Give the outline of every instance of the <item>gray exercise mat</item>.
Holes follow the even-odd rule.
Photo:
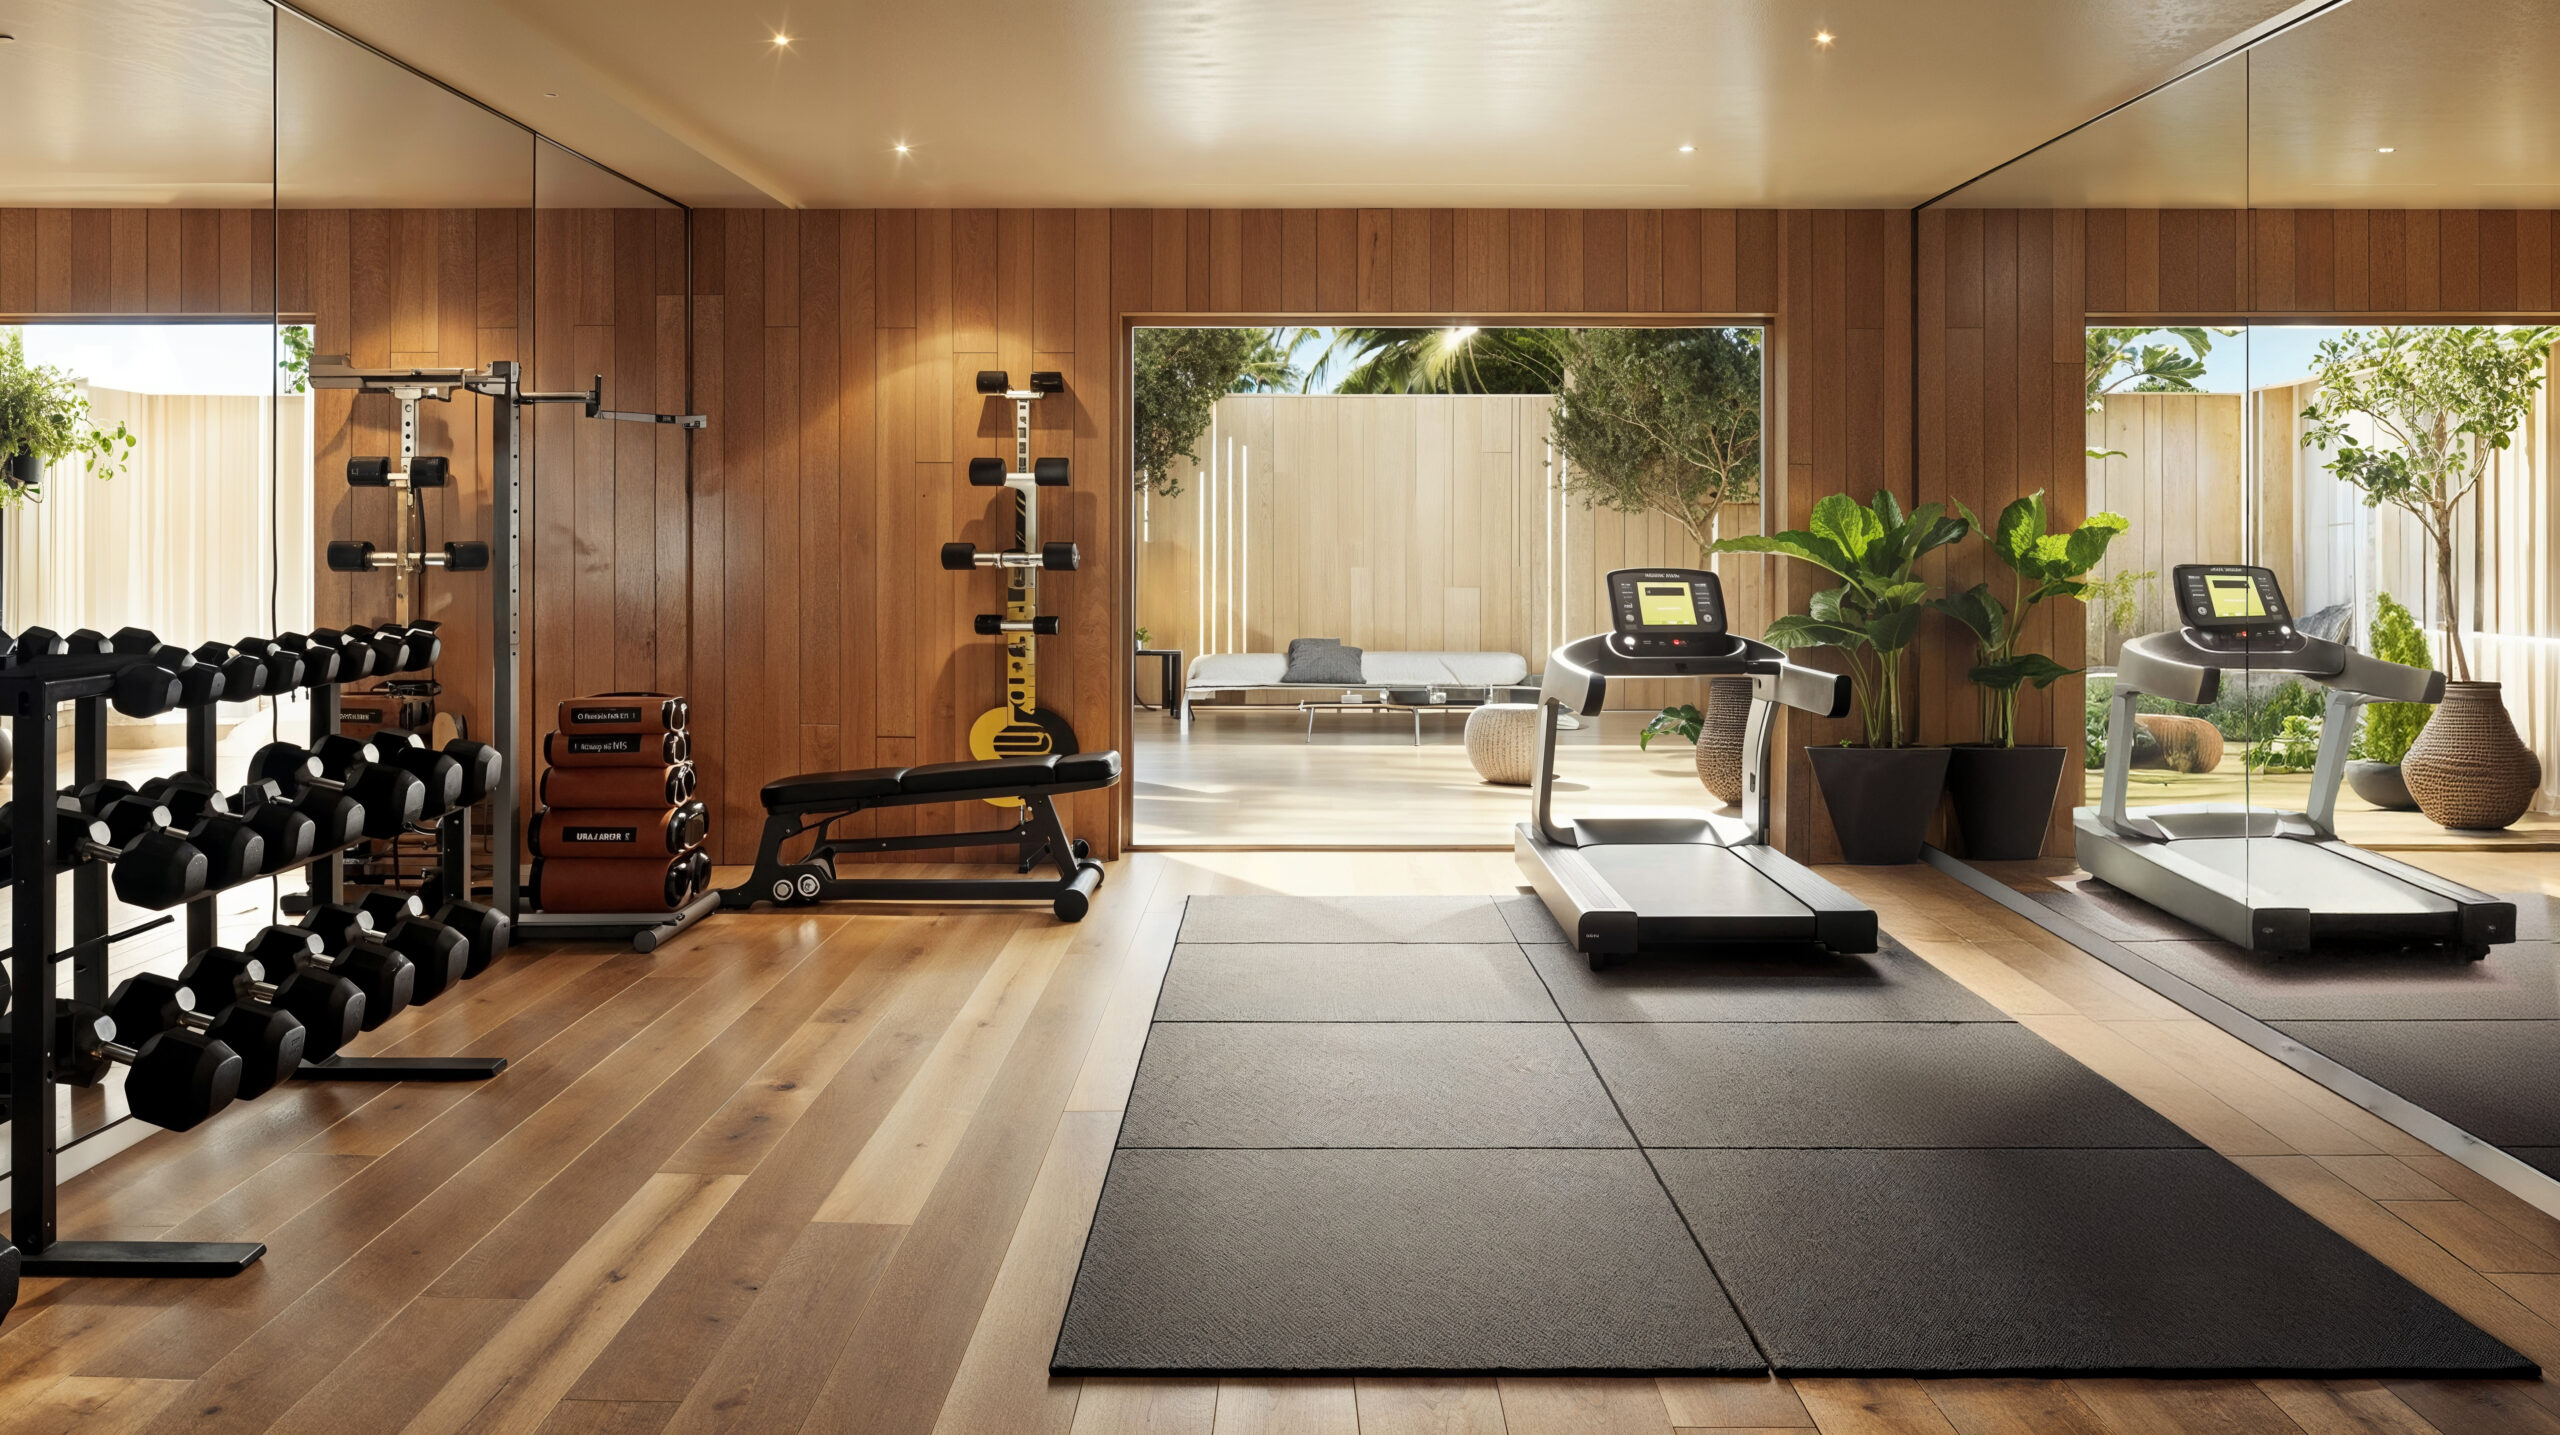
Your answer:
[[[1579,1023],[1619,1022],[1743,1021],[1894,1022],[1935,1021],[2006,1022],[2005,1015],[1887,936],[1878,954],[1838,955],[1809,948],[1719,954],[1712,958],[1628,959],[1595,973],[1584,955],[1565,945],[1530,945],[1525,950],[1568,1020]]]
[[[1655,1151],[1665,1181],[1780,1374],[1833,1374],[2532,1374],[2533,1366],[2219,1156],[2206,1150],[1795,1151]]]
[[[1178,940],[1191,943],[1475,943],[1513,940],[1490,896],[1288,896],[1261,894],[1198,895],[1188,899]]]
[[[2026,1029],[2011,1023],[1711,1023],[1587,1025],[1576,1029],[1640,1142],[1647,1147],[2171,1147],[2197,1144],[2176,1126]]]
[[[1764,1365],[1641,1153],[1625,1151],[1183,1151],[1122,1151],[1114,1157],[1052,1360],[1057,1374],[1380,1372],[1675,1372],[1761,1374]]]
[[[2560,1146],[2560,1021],[2272,1021],[2274,1028],[2485,1141],[2501,1146]]]
[[[1570,1031],[1560,1023],[1158,1023],[1152,1028],[1128,1102],[1119,1144],[1131,1147],[1617,1147],[1635,1144]]]
[[[1515,940],[1524,946],[1542,944],[1569,944],[1569,938],[1539,897],[1528,891],[1496,898],[1498,910]]]
[[[1563,1018],[1519,946],[1507,940],[1493,943],[1181,943],[1175,947],[1156,1008],[1156,1021],[1560,1022]]]

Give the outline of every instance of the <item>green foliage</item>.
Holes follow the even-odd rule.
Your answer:
[[[2103,396],[2128,386],[2140,392],[2195,392],[2195,381],[2203,376],[2214,335],[2229,336],[2240,332],[2234,327],[2180,326],[2163,328],[2145,327],[2086,328],[2085,332],[2085,400],[2089,412],[2100,410]],[[2144,343],[2154,336],[2166,336],[2168,343]]]
[[[1649,748],[1650,739],[1656,735],[1677,736],[1693,744],[1699,739],[1703,726],[1703,717],[1697,706],[1685,704],[1664,708],[1638,732],[1639,749]]]
[[[1534,328],[1479,328],[1465,326],[1439,329],[1352,327],[1337,329],[1310,372],[1321,370],[1338,357],[1350,358],[1352,365],[1334,389],[1343,394],[1547,394],[1556,392],[1564,377],[1570,330]]]
[[[28,364],[21,331],[11,327],[0,340],[0,460],[25,451],[49,466],[77,456],[90,477],[111,478],[120,473],[137,440],[120,422],[111,430],[101,429],[92,419],[90,402],[71,373],[55,367]],[[0,475],[0,513],[42,497],[39,484],[21,485]]]
[[[308,376],[314,353],[314,340],[312,327],[302,325],[288,325],[279,327],[278,334],[283,354],[278,363],[279,371],[288,384],[282,392],[298,395],[308,391]]]
[[[1550,437],[1565,464],[1567,491],[1585,504],[1630,513],[1658,512],[1683,526],[1704,552],[1715,541],[1722,507],[1757,499],[1761,474],[1761,331],[1750,328],[1660,329],[1598,328],[1557,332],[1565,377],[1550,417]]]
[[[2307,772],[2314,766],[2321,738],[2323,722],[2321,718],[2301,715],[2288,715],[2283,718],[2277,731],[2266,741],[2250,745],[2243,760],[2248,771],[2268,775]]]
[[[1869,747],[1902,747],[1908,742],[1908,654],[1926,610],[1927,584],[1912,575],[1920,557],[1963,538],[1972,529],[1969,517],[1948,515],[1943,504],[1925,504],[1906,514],[1890,491],[1881,491],[1865,506],[1844,494],[1828,495],[1813,506],[1809,529],[1727,539],[1712,545],[1715,552],[1769,552],[1817,566],[1843,581],[1812,595],[1806,614],[1781,616],[1769,624],[1764,640],[1781,649],[1827,646],[1840,648],[1850,661]]]
[[[2303,445],[2330,451],[2326,469],[2357,490],[2369,508],[2389,504],[2411,514],[2433,541],[2435,575],[2446,624],[2452,676],[2471,677],[2457,615],[2454,556],[2457,512],[2479,485],[2494,454],[2509,447],[2544,379],[2547,354],[2557,331],[2549,327],[2433,326],[2413,328],[2387,327],[2348,330],[2319,344],[2312,370],[2320,389],[2304,412]],[[2371,424],[2374,442],[2367,442],[2354,431],[2359,421]]]
[[[2377,703],[2364,706],[2355,755],[2365,760],[2388,764],[2400,763],[2434,710],[2429,705],[2414,703]],[[2412,612],[2388,593],[2377,594],[2377,611],[2369,644],[2370,654],[2380,660],[2432,670],[2434,662],[2425,634]]]
[[[1978,661],[1967,674],[1980,691],[1983,740],[2002,747],[2015,745],[2017,693],[2029,682],[2039,690],[2082,670],[2064,665],[2044,654],[2017,651],[2018,636],[2038,604],[2055,597],[2079,598],[2089,589],[2084,575],[2102,560],[2108,545],[2130,525],[2121,515],[2100,512],[2066,533],[2049,533],[2050,513],[2042,490],[2008,503],[1988,530],[1959,502],[1957,511],[1984,539],[1996,559],[2014,575],[2005,601],[1986,583],[1933,601],[1931,605],[1959,622],[1975,637]]]
[[[1171,498],[1181,491],[1170,466],[1176,456],[1198,461],[1195,445],[1210,424],[1216,401],[1228,393],[1282,389],[1296,382],[1300,373],[1288,362],[1287,331],[1235,328],[1141,328],[1134,340],[1133,443],[1137,486]]]
[[[2141,592],[2158,578],[2157,570],[2128,571],[2106,578],[2084,578],[2084,589],[2080,596],[2085,607],[2096,610],[2103,628],[2121,632],[2132,629],[2139,619]]]
[[[1146,647],[1150,640],[1150,629],[1140,625],[1134,629],[1135,645],[1140,648]]]

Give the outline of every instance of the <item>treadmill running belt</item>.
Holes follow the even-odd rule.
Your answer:
[[[1780,886],[1725,848],[1690,844],[1605,844],[1576,850],[1648,924],[1713,917],[1726,933],[1743,936],[1788,933],[1811,922],[1812,912]]]

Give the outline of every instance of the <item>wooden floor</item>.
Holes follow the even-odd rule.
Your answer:
[[[297,1087],[236,1107],[194,1134],[156,1135],[65,1188],[65,1235],[264,1238],[273,1250],[251,1273],[223,1283],[32,1281],[0,1332],[0,1432],[546,1432],[550,1435],[831,1431],[1198,1435],[1354,1432],[1664,1435],[1676,1428],[1909,1432],[2560,1432],[2560,1391],[2546,1382],[1528,1379],[1445,1381],[1048,1380],[1044,1368],[1185,895],[1198,892],[1499,892],[1516,884],[1501,854],[1149,853],[1118,862],[1090,920],[1065,928],[1036,913],[884,912],[722,916],[649,957],[592,946],[518,955],[445,1002],[404,1015],[366,1043],[383,1051],[509,1054],[504,1076],[476,1086]],[[2560,1363],[2560,1224],[1936,873],[1919,868],[1840,873],[1914,949],[2521,1351]]]
[[[1240,711],[1201,708],[1186,731],[1161,712],[1138,711],[1130,760],[1136,839],[1144,847],[1510,848],[1513,827],[1527,818],[1529,788],[1487,783],[1475,772],[1464,750],[1465,713],[1424,715],[1418,747],[1410,715],[1384,712],[1321,713],[1312,736],[1297,709]],[[1666,807],[1719,810],[1696,776],[1694,748],[1675,737],[1640,750],[1635,735],[1650,713],[1609,712],[1559,736],[1557,803],[1571,813]]]

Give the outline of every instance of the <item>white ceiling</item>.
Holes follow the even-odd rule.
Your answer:
[[[307,8],[690,202],[820,205],[1902,205],[1917,202],[2163,79],[2297,0],[1435,0],[967,0],[932,5],[861,0],[445,0],[301,0]]]
[[[303,8],[678,199],[708,205],[1907,205],[1927,198],[2321,3],[2317,0],[1307,0],[1253,6],[1228,0],[755,0],[297,0]],[[524,130],[257,0],[0,0],[0,84],[13,118],[0,158],[0,204],[261,204],[274,154],[285,204],[523,204],[535,165]],[[2560,205],[2559,0],[2352,0],[2048,147],[1956,197],[1964,205]],[[609,176],[554,151],[539,166],[544,204],[640,202]]]

